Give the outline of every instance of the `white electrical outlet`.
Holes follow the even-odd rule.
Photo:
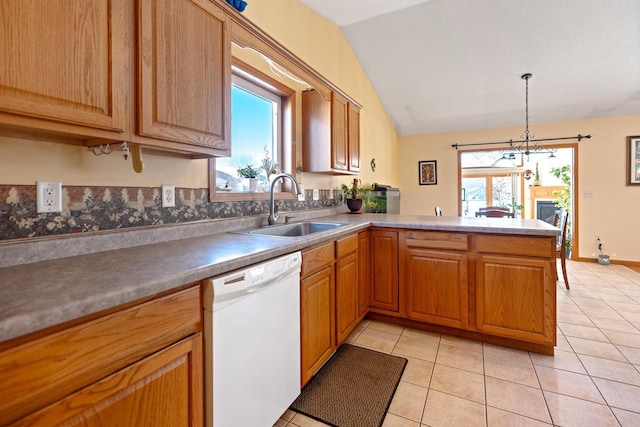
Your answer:
[[[329,189],[329,194],[328,198],[331,200],[335,199],[334,198],[334,191],[331,187],[331,189]]]
[[[313,189],[312,194],[312,199],[315,201],[319,200],[319,189]]]
[[[36,189],[36,195],[37,213],[57,212],[61,212],[62,208],[62,189],[61,182],[37,182]]]
[[[297,195],[298,201],[305,201],[305,194],[303,189],[302,193]]]
[[[162,207],[175,207],[175,186],[171,185],[162,185]]]

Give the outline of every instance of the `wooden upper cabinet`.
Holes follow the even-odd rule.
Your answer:
[[[360,172],[360,108],[353,104],[348,104],[348,119],[349,163],[349,170],[353,172]]]
[[[332,163],[331,165],[333,169],[347,171],[349,166],[348,131],[348,119],[347,115],[348,107],[348,102],[345,98],[334,92],[332,93],[331,110],[331,126],[332,144],[331,148],[332,154]]]
[[[47,1],[27,0],[5,0],[0,3],[0,113],[0,124],[10,127],[45,129],[85,135],[89,137],[102,137],[112,134],[125,134],[128,130],[126,98],[129,89],[129,26],[126,21],[125,0],[51,0]]]
[[[171,141],[190,145],[192,149],[198,151],[198,146],[207,150],[201,151],[206,154],[230,155],[231,45],[229,19],[214,3],[206,0],[140,0],[138,19],[138,131],[140,135],[161,140],[155,145],[163,145],[161,141]],[[168,148],[181,148],[168,144],[163,144]]]
[[[314,89],[303,92],[302,107],[303,137],[303,170],[309,172],[336,174],[355,174],[360,172],[360,151],[359,106],[351,102],[344,96],[336,92],[331,92],[331,99],[327,99]]]

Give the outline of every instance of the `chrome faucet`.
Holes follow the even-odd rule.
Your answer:
[[[285,172],[283,172],[276,175],[273,179],[270,186],[270,208],[268,220],[268,225],[275,225],[279,217],[275,203],[274,196],[274,185],[277,180],[283,178],[289,178],[292,182],[294,186],[295,192],[297,195],[302,194],[301,190],[297,182],[293,176]]]

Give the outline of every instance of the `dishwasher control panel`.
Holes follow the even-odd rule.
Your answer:
[[[205,293],[207,293],[207,289],[213,291],[213,309],[219,308],[221,304],[228,305],[230,300],[236,299],[277,282],[280,278],[300,273],[301,259],[302,259],[300,251],[260,263],[213,278],[205,280]]]

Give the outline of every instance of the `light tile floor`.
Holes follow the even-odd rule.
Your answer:
[[[557,283],[557,311],[558,341],[554,357],[500,347],[445,335],[420,331],[375,321],[364,320],[346,341],[354,344],[405,357],[409,360],[382,427],[471,426],[640,426],[640,273],[619,265],[602,266],[597,263],[567,262],[571,290],[566,290],[562,280]],[[277,427],[320,427],[324,424],[288,410],[277,423]]]

